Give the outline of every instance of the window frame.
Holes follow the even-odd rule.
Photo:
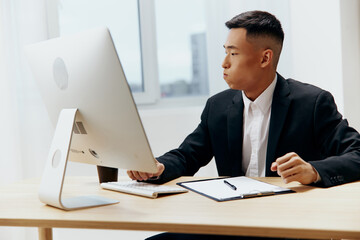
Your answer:
[[[204,96],[188,96],[169,98],[161,98],[158,70],[157,44],[156,31],[155,4],[155,0],[137,0],[138,4],[139,27],[140,49],[142,65],[142,74],[143,92],[132,92],[136,104],[142,108],[166,108],[170,106],[203,105],[208,97],[208,95]],[[59,19],[58,6],[59,0],[48,0],[46,3],[46,13],[47,21],[48,39],[59,37],[60,33],[59,28]]]

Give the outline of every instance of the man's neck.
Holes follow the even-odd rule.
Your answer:
[[[255,101],[257,97],[259,97],[269,86],[273,81],[275,79],[276,73],[277,72],[274,72],[270,73],[266,76],[261,77],[262,79],[262,84],[252,91],[244,91],[245,94],[247,98],[251,100],[251,101]]]

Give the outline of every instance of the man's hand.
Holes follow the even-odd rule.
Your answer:
[[[312,166],[312,165],[306,162],[295,153],[293,152],[285,155],[276,159],[276,161],[272,163],[271,167],[271,171],[277,171],[278,175],[282,177],[282,178],[285,183],[289,183],[294,181],[298,181],[302,184],[310,184],[314,182],[318,179],[318,174],[316,170]]]
[[[155,159],[157,167],[157,173],[149,173],[137,171],[128,170],[127,173],[129,177],[133,180],[135,180],[144,181],[154,177],[158,177],[162,174],[165,169],[165,165],[159,162]]]

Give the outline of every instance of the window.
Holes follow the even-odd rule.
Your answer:
[[[50,37],[72,34],[88,29],[101,26],[106,26],[110,29],[119,57],[121,61],[128,81],[137,103],[154,103],[157,99],[190,96],[208,95],[209,90],[208,83],[206,47],[204,0],[186,0],[180,1],[170,0],[51,0],[48,6],[48,16]]]
[[[142,65],[140,47],[140,43],[138,6],[137,1],[100,0],[60,0],[58,4],[58,17],[59,27],[58,31],[60,36],[65,35],[74,34],[78,32],[97,27],[104,26],[108,27],[111,33],[117,51],[122,64],[130,86],[133,92],[141,92],[144,90],[142,82]]]
[[[205,2],[202,0],[155,0],[157,43],[159,78],[161,93],[161,97],[173,97],[207,95],[209,94],[208,77],[207,62],[205,11]]]

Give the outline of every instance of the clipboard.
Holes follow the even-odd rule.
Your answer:
[[[192,191],[219,202],[225,201],[258,197],[266,196],[289,193],[293,193],[293,190],[281,187],[250,178],[243,176],[238,177],[217,178],[180,182],[176,184],[180,186]]]

